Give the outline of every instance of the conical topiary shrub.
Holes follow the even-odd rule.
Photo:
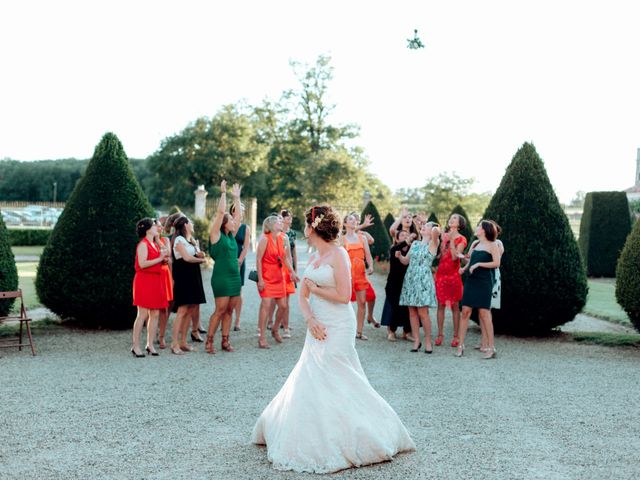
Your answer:
[[[549,181],[544,165],[532,144],[526,142],[516,153],[491,201],[484,214],[484,218],[495,220],[502,228],[501,238],[505,246],[501,269],[501,309],[492,311],[496,331],[507,332],[524,335],[533,334],[542,334],[573,319],[585,305],[588,288],[586,276],[578,246],[566,217]]]
[[[431,212],[427,220],[427,222],[433,222],[437,224],[441,224],[440,223],[435,213],[433,212]]]
[[[640,220],[637,220],[630,234],[627,238],[617,263],[616,276],[616,297],[617,301],[627,314],[636,329],[640,332]]]
[[[7,228],[0,213],[0,291],[14,291],[18,289],[18,275],[14,256],[10,245]],[[14,299],[0,300],[0,317],[7,316],[13,305]]]
[[[383,221],[383,225],[388,233],[391,226],[392,226],[395,221],[395,220],[394,216],[390,213],[388,213],[385,217]],[[393,239],[391,239],[392,241],[393,243]]]
[[[449,216],[450,218],[453,214],[457,214],[465,218],[466,223],[464,228],[460,229],[460,233],[464,236],[467,241],[467,248],[469,248],[472,239],[474,235],[473,229],[470,223],[469,216],[461,205],[456,205],[451,212]],[[448,218],[446,221],[448,222]]]
[[[153,216],[153,210],[134,176],[121,143],[113,133],[106,133],[98,145],[83,177],[79,180],[64,209],[41,256],[36,282],[37,292],[42,303],[62,318],[74,318],[83,325],[95,327],[122,328],[130,326],[135,314],[135,309],[132,305],[132,284],[134,273],[135,248],[138,242],[135,227],[139,219]]]
[[[616,273],[616,267],[617,261],[631,228],[631,221],[629,213],[629,203],[625,192],[611,191],[609,192],[590,192],[586,195],[580,227],[579,246],[585,263],[588,276],[603,277],[614,277]]]
[[[365,230],[375,239],[374,244],[370,246],[371,252],[374,259],[383,260],[388,260],[391,241],[389,233],[381,219],[378,211],[373,202],[369,201],[363,210],[361,216],[362,221],[366,215],[371,215],[373,218],[373,225]]]

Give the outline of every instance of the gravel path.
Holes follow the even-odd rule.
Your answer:
[[[206,355],[203,351],[178,357],[163,350],[160,357],[133,358],[129,352],[130,332],[96,332],[61,328],[36,337],[37,357],[11,350],[0,350],[0,478],[65,479],[107,478],[180,479],[285,479],[312,476],[272,470],[264,449],[247,443],[255,420],[285,380],[300,354],[305,335],[296,300],[292,304],[293,339],[267,350],[258,350],[255,332],[258,298],[253,282],[247,282],[242,330],[231,337],[237,352]],[[402,479],[424,478],[547,479],[628,479],[640,477],[640,350],[600,347],[564,341],[562,335],[546,339],[496,338],[500,357],[495,361],[482,361],[473,349],[462,359],[454,358],[451,347],[437,347],[433,355],[409,353],[409,342],[387,342],[384,330],[365,329],[371,341],[357,343],[358,352],[371,383],[396,410],[418,445],[417,453],[401,455],[394,462],[336,473],[333,478]],[[471,328],[468,346],[477,342],[479,330]],[[207,325],[212,303],[203,308],[203,321]]]

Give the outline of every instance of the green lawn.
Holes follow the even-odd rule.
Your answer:
[[[22,289],[26,308],[32,308],[40,306],[40,302],[35,291],[35,279],[38,262],[18,262],[17,265],[19,280],[19,287]]]
[[[15,257],[20,255],[25,256],[40,256],[45,246],[13,246],[12,249]]]
[[[631,325],[627,315],[621,307],[617,303],[615,297],[615,279],[588,279],[589,291],[586,305],[584,308],[584,313],[596,317],[601,318],[626,325]]]

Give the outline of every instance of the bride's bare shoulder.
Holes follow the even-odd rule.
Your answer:
[[[350,261],[348,254],[346,250],[340,246],[335,245],[331,258],[331,263],[335,266],[347,264],[348,265]]]

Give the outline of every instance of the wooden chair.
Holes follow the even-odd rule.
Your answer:
[[[31,318],[28,317],[24,305],[23,295],[21,290],[11,291],[0,292],[0,299],[20,298],[20,311],[19,315],[0,317],[0,324],[6,321],[20,321],[19,338],[18,343],[5,344],[5,343],[0,344],[0,348],[18,347],[21,352],[23,346],[31,346],[32,355],[35,356],[36,354],[30,327]],[[28,337],[29,343],[23,343],[23,324],[26,324],[26,332]]]

